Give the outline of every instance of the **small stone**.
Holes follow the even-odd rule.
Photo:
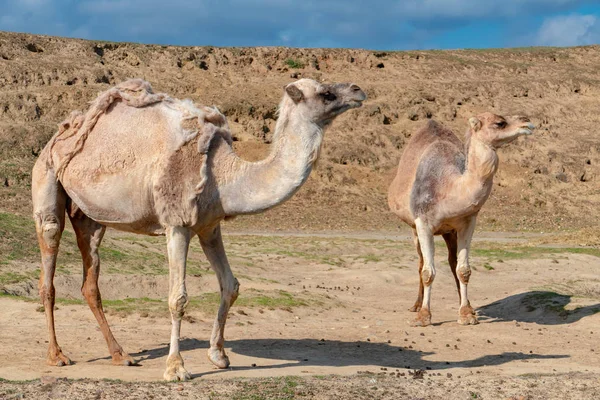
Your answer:
[[[52,384],[57,382],[59,380],[55,377],[51,376],[41,376],[40,381],[43,384]]]
[[[569,182],[568,181],[568,176],[563,172],[561,172],[557,174],[556,173],[555,178],[559,181],[565,183]]]

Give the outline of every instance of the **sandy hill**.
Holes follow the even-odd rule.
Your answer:
[[[243,157],[254,160],[263,157],[268,151],[283,85],[301,76],[330,81],[352,81],[364,88],[370,98],[363,108],[342,115],[326,134],[322,159],[306,185],[288,203],[260,216],[238,218],[227,226],[240,229],[365,230],[393,230],[400,224],[387,209],[386,192],[405,143],[427,118],[434,118],[463,135],[468,117],[487,110],[506,115],[518,113],[528,115],[538,128],[534,135],[499,151],[501,162],[493,193],[480,216],[480,229],[548,231],[576,229],[598,225],[600,218],[600,142],[595,125],[600,122],[600,47],[390,52],[332,49],[181,47],[90,41],[0,32],[0,211],[26,215],[30,214],[29,173],[41,148],[56,130],[56,125],[73,109],[84,109],[97,93],[127,78],[141,77],[151,82],[155,90],[218,107],[228,116],[236,140],[235,147]]]

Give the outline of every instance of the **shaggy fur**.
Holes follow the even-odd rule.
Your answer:
[[[76,137],[76,141],[65,154],[61,155],[59,166],[50,165],[49,167],[55,167],[56,175],[60,179],[73,157],[80,152],[99,118],[106,114],[115,102],[120,101],[131,107],[140,108],[147,107],[163,101],[167,106],[182,111],[182,126],[187,138],[186,142],[195,138],[199,132],[203,133],[198,140],[198,151],[202,156],[202,163],[200,169],[200,181],[196,188],[197,195],[201,193],[206,183],[207,177],[206,167],[208,150],[211,142],[217,133],[231,145],[232,140],[226,119],[216,108],[206,107],[197,108],[190,100],[177,100],[163,93],[154,94],[150,83],[141,79],[130,79],[102,93],[93,101],[85,114],[79,111],[74,111],[66,120],[59,124],[59,128],[50,145],[50,152],[52,152],[57,142]]]

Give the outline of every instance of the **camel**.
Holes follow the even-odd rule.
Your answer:
[[[448,250],[448,261],[455,279],[460,303],[458,323],[466,325],[479,323],[467,295],[467,287],[471,273],[469,262],[469,251],[478,213],[488,198],[492,189],[493,179],[498,167],[497,149],[523,135],[530,135],[534,128],[527,117],[515,116],[506,118],[487,112],[470,119],[464,145],[452,131],[431,119],[427,125],[415,133],[406,147],[400,160],[396,176],[388,190],[388,203],[391,210],[413,229],[414,242],[419,258],[419,274],[420,282],[417,300],[409,311],[418,312],[416,319],[410,323],[414,326],[426,326],[431,324],[430,300],[432,284],[436,273],[434,263],[434,235],[442,235]]]
[[[165,380],[190,380],[179,350],[181,321],[188,301],[185,282],[187,252],[192,235],[198,235],[203,250],[218,279],[221,299],[211,336],[208,357],[217,368],[228,368],[230,361],[224,350],[224,329],[229,309],[238,296],[239,283],[232,273],[223,245],[220,222],[231,217],[265,211],[289,199],[307,179],[319,155],[324,131],[338,115],[360,106],[367,96],[357,85],[348,83],[326,84],[303,78],[284,87],[270,155],[260,162],[248,162],[238,157],[232,149],[230,132],[225,117],[215,108],[195,106],[190,100],[180,100],[152,91],[150,84],[140,79],[132,79],[101,93],[86,113],[75,112],[65,121],[40,154],[32,173],[33,212],[42,261],[39,291],[44,307],[49,333],[48,364],[56,366],[72,364],[57,343],[54,324],[55,290],[53,280],[61,235],[65,226],[65,212],[71,221],[83,259],[83,282],[81,291],[98,322],[115,365],[134,365],[134,361],[115,340],[104,314],[98,284],[100,265],[98,250],[107,227],[144,235],[166,235],[169,270],[169,307],[172,325],[170,348],[164,375]]]

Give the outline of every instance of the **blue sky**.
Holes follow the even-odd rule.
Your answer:
[[[362,48],[385,50],[477,48],[538,46],[568,46],[600,43],[600,1],[578,0],[366,0],[149,0],[0,0],[0,30],[83,38],[87,39],[181,45],[327,47]]]

